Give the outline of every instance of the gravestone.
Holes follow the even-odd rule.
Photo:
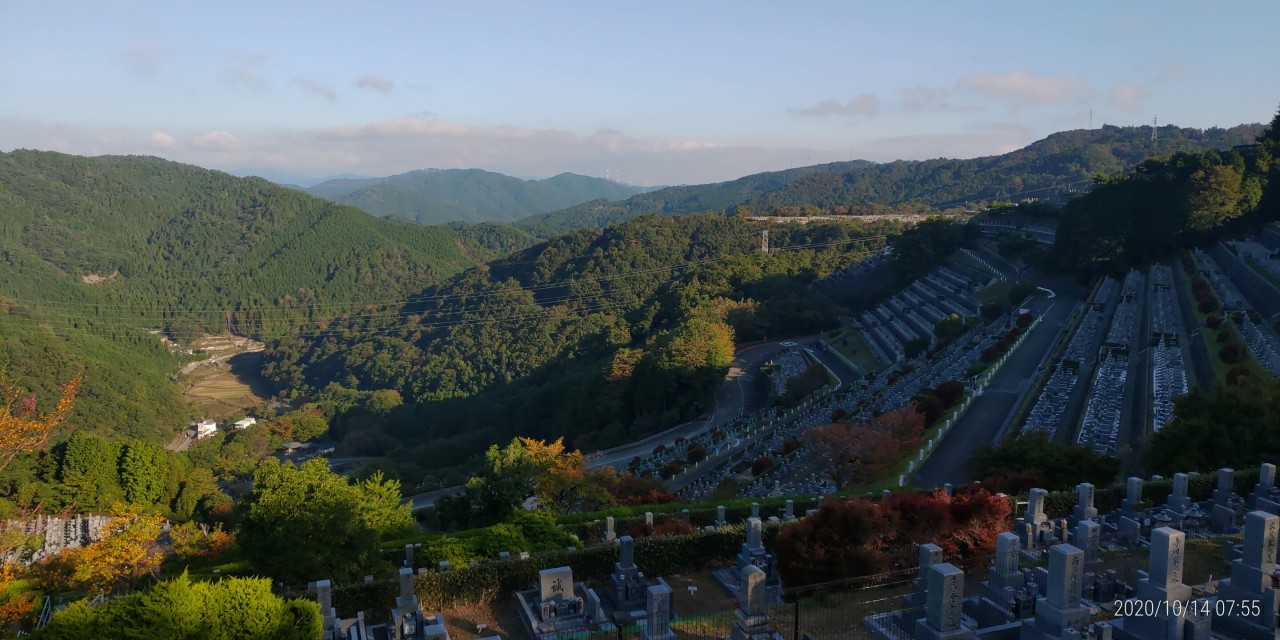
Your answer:
[[[409,567],[414,567],[414,544],[406,544],[404,548],[405,553],[405,557],[404,566]]]
[[[936,640],[964,638],[972,635],[962,628],[962,612],[964,581],[964,572],[950,563],[941,563],[930,566],[927,576],[927,596],[924,608],[924,617],[916,620],[914,635],[915,640]]]
[[[615,569],[610,578],[611,589],[609,593],[614,609],[620,611],[630,611],[638,609],[645,604],[645,587],[643,575],[634,563],[634,541],[631,536],[627,535],[618,539],[619,555],[619,560],[615,565]]]
[[[612,543],[616,538],[616,534],[614,530],[614,518],[611,516],[607,516],[605,520],[606,529],[602,537],[602,542],[606,543]]]
[[[535,588],[517,592],[518,607],[527,631],[531,636],[538,637],[550,634],[557,636],[580,634],[586,635],[598,629],[602,623],[606,623],[599,599],[594,591],[583,584],[574,582],[572,568],[565,566],[541,570]]]
[[[670,628],[672,589],[664,583],[660,583],[647,588],[645,596],[645,625],[641,635],[642,640],[671,640],[676,636]]]
[[[1094,505],[1095,491],[1094,485],[1090,483],[1082,483],[1077,486],[1077,503],[1073,510],[1072,523],[1074,525],[1084,520],[1091,520],[1097,518],[1098,512]]]
[[[1028,507],[1021,520],[1022,527],[1019,532],[1021,545],[1024,550],[1031,552],[1040,551],[1042,537],[1048,517],[1044,513],[1044,502],[1048,493],[1045,489],[1038,488],[1030,489]]]
[[[759,503],[753,502],[750,506],[750,518],[759,518],[760,514]]]
[[[646,526],[650,528],[654,526],[654,517],[652,512],[645,512],[644,517],[644,522]]]
[[[1280,607],[1280,590],[1272,588],[1272,576],[1276,570],[1277,546],[1280,542],[1280,516],[1260,511],[1253,511],[1245,514],[1243,550],[1240,558],[1233,561],[1230,577],[1219,581],[1215,611],[1233,614],[1216,616],[1211,623],[1214,629],[1227,634],[1244,638],[1276,638],[1278,631],[1276,622]]]
[[[1118,617],[1112,623],[1117,637],[1123,640],[1189,640],[1187,633],[1203,626],[1202,616],[1189,616],[1183,606],[1191,599],[1192,591],[1190,587],[1182,583],[1183,570],[1185,559],[1185,533],[1168,527],[1159,527],[1152,531],[1150,545],[1150,558],[1148,575],[1137,583],[1134,598],[1123,609],[1138,614]]]
[[[1176,522],[1180,522],[1187,512],[1191,505],[1191,501],[1188,495],[1189,476],[1184,473],[1175,473],[1173,480],[1172,492],[1166,502],[1165,509]]]
[[[758,567],[750,565],[740,569],[740,580],[742,590],[731,630],[730,640],[774,640],[774,633],[769,624],[767,613],[768,597],[765,572]]]
[[[1218,483],[1213,495],[1212,517],[1213,529],[1225,533],[1233,531],[1235,519],[1234,494],[1234,470],[1229,468],[1223,468],[1218,470]]]
[[[1025,579],[1023,573],[1019,570],[1020,552],[1020,545],[1018,536],[1010,532],[1003,532],[997,538],[996,551],[992,564],[988,570],[986,579],[982,581],[978,611],[976,617],[979,628],[996,626],[1019,619],[1015,610],[1018,597],[1024,591]]]
[[[894,621],[901,630],[907,633],[915,633],[916,622],[924,608],[927,597],[929,571],[932,566],[943,562],[943,550],[937,544],[927,543],[921,545],[918,552],[917,574],[912,583],[912,590],[903,600],[903,608],[895,614]]]
[[[725,519],[725,507],[722,505],[716,507],[716,514],[715,527],[719,528],[727,526],[727,522]]]
[[[790,521],[795,520],[794,509],[794,501],[789,499],[784,502],[784,508],[783,521]]]
[[[1122,503],[1121,509],[1124,514],[1135,518],[1139,513],[1140,502],[1142,501],[1143,481],[1140,477],[1129,477],[1126,482],[1126,495]]]
[[[1096,575],[1101,568],[1101,533],[1102,527],[1098,522],[1091,520],[1083,520],[1077,524],[1073,539],[1074,545],[1085,553],[1085,571]],[[1087,584],[1092,584],[1092,580],[1087,580]]]
[[[1022,639],[1027,640],[1043,640],[1051,638],[1067,637],[1073,633],[1078,634],[1087,628],[1091,621],[1091,610],[1083,601],[1085,552],[1070,544],[1059,544],[1049,548],[1049,565],[1046,578],[1045,596],[1037,600],[1034,619],[1024,620],[1022,624]]]
[[[1263,463],[1260,468],[1259,480],[1249,498],[1248,505],[1251,509],[1258,510],[1258,499],[1272,501],[1274,492],[1275,485],[1276,465],[1269,463]]]
[[[332,586],[330,580],[319,580],[312,584],[315,593],[322,619],[322,625],[327,636],[336,633],[339,621],[336,611],[332,603]]]

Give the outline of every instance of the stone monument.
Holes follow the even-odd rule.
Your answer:
[[[1083,595],[1085,552],[1070,544],[1058,544],[1049,549],[1046,595],[1036,601],[1034,619],[1023,620],[1021,639],[1026,640],[1042,640],[1053,638],[1067,637],[1071,633],[1082,633],[1091,623],[1091,609],[1083,603]]]
[[[1243,551],[1241,557],[1233,561],[1230,577],[1220,581],[1214,611],[1222,615],[1215,616],[1212,622],[1213,629],[1236,637],[1251,639],[1280,637],[1280,631],[1277,627],[1277,615],[1280,611],[1280,591],[1273,587],[1273,577],[1276,571],[1277,546],[1280,541],[1280,516],[1260,511],[1245,514]]]

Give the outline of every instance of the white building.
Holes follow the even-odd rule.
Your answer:
[[[255,424],[256,424],[256,419],[252,417],[248,417],[237,421],[233,425],[236,430],[243,430]]]
[[[197,438],[201,439],[213,436],[217,431],[217,425],[215,421],[210,419],[206,419],[195,424]]]

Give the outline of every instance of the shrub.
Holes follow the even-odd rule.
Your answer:
[[[1215,314],[1207,317],[1205,322],[1206,326],[1212,329],[1217,329],[1221,325],[1223,321],[1222,317]]]
[[[773,459],[766,456],[760,456],[752,463],[750,471],[755,478],[766,473],[774,467],[774,463]]]
[[[1216,299],[1209,299],[1202,301],[1198,304],[1198,308],[1201,313],[1211,313],[1219,310],[1220,306]]]
[[[707,455],[706,449],[699,445],[700,446],[695,446],[688,449],[686,458],[688,463],[695,464],[700,462],[706,459]]]
[[[1219,352],[1219,357],[1222,362],[1229,364],[1234,364],[1240,362],[1243,357],[1243,351],[1240,344],[1235,342],[1228,342],[1222,346]]]
[[[681,465],[675,461],[670,461],[661,469],[660,474],[661,478],[668,479],[672,477],[681,470]]]

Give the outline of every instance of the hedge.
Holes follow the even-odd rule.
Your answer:
[[[618,560],[618,547],[612,544],[591,547],[570,554],[566,550],[531,554],[529,559],[491,560],[445,572],[430,569],[415,575],[415,587],[419,600],[427,611],[484,603],[535,586],[539,570],[567,565],[573,569],[575,580],[597,585],[606,583]],[[635,540],[635,560],[638,567],[648,576],[661,576],[731,564],[745,541],[745,526],[739,525],[685,535],[648,537]],[[398,590],[394,580],[381,580],[371,584],[334,588],[334,605],[340,616],[353,616],[360,610],[385,616]],[[783,523],[768,523],[763,527],[762,542],[771,545]]]

